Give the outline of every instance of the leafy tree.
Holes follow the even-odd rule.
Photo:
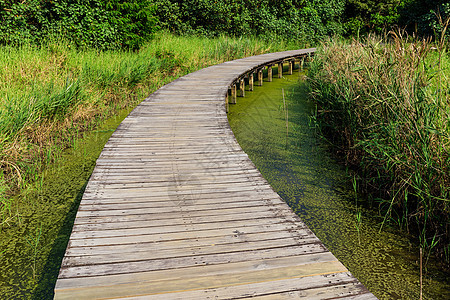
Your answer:
[[[399,8],[403,7],[408,0],[347,0],[345,10],[345,22],[344,26],[349,34],[353,34],[359,31],[374,31],[379,33],[397,23],[400,16],[398,12]]]
[[[158,6],[157,13],[162,27],[178,33],[197,33],[205,35],[215,35],[223,33],[240,36],[252,34],[272,39],[276,37],[302,39],[319,39],[329,34],[341,32],[340,18],[344,10],[345,0],[330,0],[326,1],[312,0],[262,0],[258,1],[242,0],[224,0],[220,1],[210,0],[157,0],[153,2]]]
[[[89,46],[103,49],[122,48],[136,49],[147,39],[149,38],[156,28],[156,19],[154,15],[154,7],[149,0],[140,1],[136,0],[121,1],[117,0],[30,0],[26,1],[12,0],[0,0],[0,44],[17,44],[24,41],[39,42],[50,35],[63,36],[73,41],[79,46]]]
[[[437,14],[440,14],[443,18],[450,17],[450,1],[438,0],[408,0],[399,12],[400,13],[399,24],[404,27],[407,27],[410,32],[416,32],[420,35],[434,35],[435,31],[440,32],[441,29],[438,22]]]

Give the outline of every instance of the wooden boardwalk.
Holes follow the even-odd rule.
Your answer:
[[[257,79],[261,68],[302,57],[315,50],[308,49],[261,55],[224,63],[189,74],[161,88],[146,99],[121,123],[104,148],[81,201],[55,289],[55,299],[243,299],[247,298],[266,299],[376,299],[328,250],[272,189],[239,146],[228,124],[225,103],[234,102],[235,87],[245,83],[242,79],[247,76],[252,83],[254,73]]]

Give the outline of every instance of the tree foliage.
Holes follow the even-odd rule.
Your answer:
[[[450,16],[450,1],[440,0],[347,0],[346,3],[344,17],[344,27],[349,35],[358,32],[375,32],[380,33],[397,25],[403,27],[407,28],[409,32],[421,35],[433,35],[435,30],[439,30],[438,20],[436,16],[438,13],[443,17]]]
[[[270,40],[278,39],[299,40],[307,44],[335,34],[343,34],[352,35],[356,33],[376,32],[381,33],[397,24],[421,35],[431,35],[441,30],[435,13],[439,12],[444,17],[450,15],[450,1],[446,0],[262,0],[258,1],[240,0],[100,0],[0,0],[0,44],[16,44],[26,41],[38,42],[53,35],[66,37],[79,46],[106,49],[123,48],[136,49],[152,36],[158,26],[179,34],[197,34],[205,36],[216,36],[222,34],[237,36],[254,35]]]
[[[261,37],[272,38],[277,37],[303,39],[307,37],[311,40],[319,39],[327,35],[341,32],[340,18],[344,10],[345,0],[334,0],[324,1],[314,0],[310,1],[304,0],[288,0],[284,1],[270,0],[253,1],[245,0],[225,0],[221,1],[207,0],[189,0],[185,1],[175,0],[158,0],[154,3],[158,6],[157,13],[161,26],[174,32],[190,34],[197,33],[209,36],[213,36],[224,33],[238,36],[243,35],[257,35]]]
[[[118,48],[122,47],[136,49],[149,38],[156,28],[156,19],[154,15],[154,7],[149,0],[140,1],[136,0],[121,1],[117,0],[30,0],[26,1],[14,0],[0,0],[0,43],[4,44],[8,43],[15,44],[25,41],[37,42],[52,35],[65,37],[73,41],[76,45],[94,47],[105,49]]]

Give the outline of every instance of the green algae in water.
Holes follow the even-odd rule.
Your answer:
[[[379,299],[418,299],[420,291],[419,282],[418,249],[404,233],[388,228],[379,233],[380,219],[377,212],[363,207],[361,199],[356,199],[350,184],[345,182],[349,174],[332,159],[325,143],[316,136],[310,122],[310,116],[314,107],[306,99],[305,84],[300,81],[297,74],[280,79],[274,78],[272,83],[265,83],[263,87],[255,86],[254,92],[248,92],[245,98],[238,98],[238,104],[230,106],[228,118],[232,129],[240,145],[274,189],[315,233],[332,253]],[[427,273],[424,277],[424,299],[450,299],[450,285],[446,276],[429,263]],[[356,220],[359,212],[361,216],[361,223]],[[283,90],[285,98],[287,110],[283,102]],[[286,127],[286,116],[289,122]]]
[[[43,174],[43,179],[37,188],[19,196],[20,205],[18,209],[20,224],[0,227],[0,299],[53,299],[53,292],[61,264],[70,235],[77,209],[86,185],[95,166],[96,161],[104,146],[115,129],[128,114],[129,109],[108,120],[102,125],[100,129],[90,133],[84,138],[76,142],[73,149],[66,150],[60,159]],[[26,241],[39,241],[36,247]]]

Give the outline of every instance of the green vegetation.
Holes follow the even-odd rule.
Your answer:
[[[27,1],[5,0],[0,0],[0,44],[12,44],[16,45],[24,43],[47,44],[47,38],[54,36],[61,37],[72,41],[77,47],[93,47],[103,49],[109,49],[126,48],[137,49],[149,40],[157,28],[156,24],[157,20],[154,16],[155,7],[150,0],[135,0],[124,1],[114,0],[84,0],[80,1],[70,0],[31,0]]]
[[[200,34],[208,36],[212,36],[223,33],[236,36],[247,35],[255,35],[267,39],[295,39],[305,42],[314,43],[334,34],[352,35],[373,32],[381,33],[397,25],[408,28],[410,33],[414,32],[419,35],[433,35],[435,31],[441,30],[434,14],[448,15],[450,11],[450,4],[445,0],[330,0],[326,1],[312,0],[299,0],[277,1],[272,0],[252,1],[246,1],[228,0],[224,1],[204,0],[189,1],[171,0],[155,0],[155,4],[158,8],[155,13],[160,21],[160,26],[174,32],[182,34]]]
[[[329,0],[325,1],[313,0],[286,0],[282,1],[266,0],[258,1],[216,0],[147,0],[143,1],[131,0],[124,1],[112,0],[58,0],[54,1],[42,0],[17,1],[12,0],[0,0],[0,44],[45,43],[49,37],[60,37],[71,40],[77,47],[94,47],[98,49],[137,49],[148,41],[156,30],[163,28],[178,34],[189,35],[217,36],[223,34],[234,36],[257,36],[266,40],[295,39],[304,43],[313,43],[333,34],[344,34],[348,35],[375,31],[380,33],[397,24],[420,35],[433,35],[435,31],[441,30],[434,17],[436,12],[446,16],[450,11],[450,4],[445,0]]]
[[[219,1],[208,0],[190,1],[165,0],[154,1],[158,7],[157,16],[161,22],[161,26],[178,33],[192,34],[215,35],[224,33],[237,36],[246,35],[255,35],[267,39],[296,39],[300,41],[316,41],[330,34],[341,33],[340,17],[344,9],[345,0],[313,1],[275,1],[271,0],[253,1],[239,1],[235,0]]]
[[[376,32],[381,33],[392,28],[394,26],[406,27],[410,33],[414,33],[423,36],[432,36],[435,31],[441,31],[440,25],[436,22],[435,14],[448,15],[450,12],[450,3],[445,0],[392,0],[388,1],[370,0],[347,0],[343,19],[344,27],[348,35],[360,33]]]
[[[335,147],[348,164],[358,170],[361,177],[358,187],[370,197],[384,215],[381,227],[394,223],[417,235],[421,246],[429,252],[435,250],[449,262],[449,240],[450,158],[450,57],[446,51],[447,44],[444,36],[435,43],[424,40],[410,40],[399,33],[392,33],[392,41],[371,36],[365,39],[343,42],[338,39],[324,43],[311,66],[309,78],[311,96],[317,105],[316,120],[321,131]]]

